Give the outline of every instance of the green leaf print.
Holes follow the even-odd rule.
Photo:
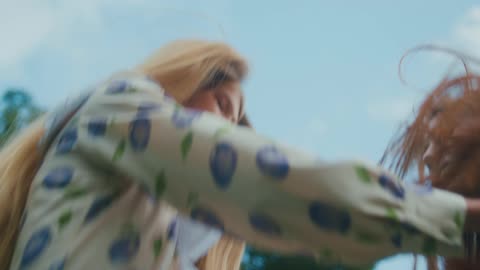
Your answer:
[[[380,241],[379,237],[369,232],[367,232],[358,231],[355,235],[356,238],[359,242],[369,244],[376,244],[380,242]]]
[[[369,172],[366,168],[358,166],[354,168],[356,169],[355,170],[357,174],[357,175],[360,179],[361,180],[366,183],[370,183],[371,181],[370,173]]]
[[[75,199],[85,195],[89,192],[88,191],[86,188],[70,187],[65,190],[64,198],[67,199]]]
[[[460,212],[456,212],[455,216],[454,217],[455,224],[456,224],[458,229],[461,230],[463,230],[464,225],[464,221],[463,216]]]
[[[154,256],[156,259],[159,255],[162,247],[163,242],[162,244],[162,239],[158,239],[153,242],[153,250]]]
[[[198,193],[193,192],[189,192],[187,199],[187,208],[191,208],[197,203],[198,199]]]
[[[182,159],[185,160],[191,148],[193,140],[193,134],[191,131],[187,133],[182,140],[181,145],[181,149]]]
[[[137,89],[134,87],[129,85],[126,90],[125,92],[128,93],[133,93],[137,92]]]
[[[60,230],[64,228],[65,226],[69,224],[72,218],[73,214],[71,210],[69,210],[65,212],[58,218],[58,223]]]
[[[114,162],[120,159],[123,155],[125,151],[126,147],[126,141],[123,139],[122,139],[117,146],[117,147],[112,158],[112,162],[113,160]]]
[[[333,253],[330,248],[325,248],[321,253],[322,258],[329,260],[331,260],[333,257]]]
[[[225,134],[229,131],[230,131],[231,127],[231,125],[227,125],[227,126],[222,127],[217,130],[214,135],[214,138],[217,139],[221,137],[221,136]]]
[[[394,209],[390,207],[387,207],[386,209],[386,213],[387,217],[388,217],[393,220],[397,221],[398,219],[398,217]]]
[[[155,181],[155,194],[156,198],[160,198],[163,194],[166,188],[166,180],[165,171],[163,170],[156,176]]]
[[[108,123],[108,128],[111,128],[115,123],[115,119],[116,121],[115,117],[112,117]]]
[[[138,234],[138,230],[137,230],[135,225],[132,223],[128,223],[123,225],[120,231],[120,235],[123,236],[129,236]]]

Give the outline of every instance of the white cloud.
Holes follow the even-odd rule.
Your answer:
[[[427,43],[435,45],[441,48],[452,49],[464,55],[480,59],[480,5],[472,7],[465,12],[462,17],[457,20],[449,31],[445,36]],[[424,81],[425,75],[428,74],[435,78],[441,78],[447,74],[451,74],[455,75],[460,73],[464,73],[464,68],[459,58],[454,55],[442,51],[432,50],[424,50],[419,54],[413,54],[409,56],[404,64],[408,69],[413,69],[413,74],[406,74],[406,78],[413,77],[417,77],[416,81]],[[477,65],[473,65],[471,61],[468,68],[478,71],[480,67]],[[407,63],[413,59],[414,63]],[[432,85],[429,81],[427,85]],[[417,72],[420,68],[421,72]]]
[[[54,14],[52,10],[43,6],[38,5],[33,2],[27,4],[23,2],[5,1],[0,3],[0,17],[3,21],[0,25],[0,37],[2,49],[0,51],[0,65],[7,67],[22,60],[31,53],[33,49],[40,45],[40,44],[48,34],[54,30],[55,26]]]
[[[443,78],[446,74],[457,74],[457,72],[464,72],[461,62],[453,56],[437,51],[424,51],[420,54],[411,55],[412,58],[407,58],[404,64],[404,76],[408,83],[410,88],[415,88],[417,94],[426,93],[433,87],[439,83],[439,78]],[[480,59],[480,5],[471,8],[465,12],[464,16],[457,21],[448,35],[444,38],[431,43],[439,46],[456,50],[460,52]],[[372,120],[397,123],[406,119],[411,115],[413,109],[421,100],[422,96],[418,95],[403,97],[390,97],[380,98],[370,102],[367,106],[367,111]],[[480,66],[470,64],[469,67],[474,70],[478,70]],[[412,64],[408,61],[414,61]]]
[[[100,27],[100,18],[99,13],[105,1],[95,1],[91,0],[83,1],[43,1],[25,0],[23,1],[0,1],[0,17],[3,21],[0,25],[0,40],[2,40],[2,49],[0,52],[0,69],[10,68],[14,65],[19,65],[42,45],[46,43],[53,43],[58,41],[59,37],[66,33],[74,27]]]
[[[480,6],[473,6],[465,12],[463,16],[454,24],[447,36],[442,39],[433,42],[431,43],[441,47],[455,50],[462,54],[480,59]],[[450,55],[442,52],[432,51],[428,55],[430,60],[426,64],[443,67],[443,71],[449,71],[454,73],[459,72],[464,72],[463,66],[461,65],[461,61],[453,55]],[[479,67],[470,63],[469,67],[474,70],[478,70]]]
[[[1,43],[0,58],[0,90],[12,86],[26,87],[39,102],[46,106],[52,106],[81,87],[88,85],[115,71],[135,65],[159,46],[174,39],[189,37],[223,39],[221,27],[228,33],[232,30],[229,22],[233,9],[231,0],[54,0],[18,0],[14,1],[0,0],[0,39]]]
[[[137,14],[143,19],[147,17],[157,20],[165,16],[167,20],[175,16],[183,18],[191,18],[200,20],[211,19],[210,24],[219,22],[214,18],[221,18],[224,25],[227,19],[226,15],[231,9],[229,0],[211,0],[199,2],[189,2],[178,0],[126,0],[122,1],[110,0],[64,0],[60,1],[48,0],[41,1],[31,0],[24,0],[10,1],[0,0],[0,40],[2,40],[2,50],[0,50],[0,69],[11,69],[13,65],[19,66],[42,45],[51,48],[61,47],[62,40],[67,40],[71,42],[76,38],[70,33],[80,33],[86,31],[99,33],[103,31],[121,31],[121,29],[114,29],[113,21],[109,21],[107,26],[105,22],[106,14],[113,10],[121,13],[132,14]]]
[[[476,6],[468,10],[465,15],[453,29],[452,38],[452,43],[457,46],[465,50],[469,53],[476,55],[480,55],[480,6]]]

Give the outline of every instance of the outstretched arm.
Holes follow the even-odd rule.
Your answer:
[[[236,127],[219,117],[186,109],[165,96],[162,89],[154,83],[136,75],[119,77],[99,87],[66,130],[64,136],[73,130],[78,133],[75,144],[81,153],[98,164],[126,175],[144,187],[155,199],[168,201],[186,215],[245,239],[253,245],[282,251],[307,251],[321,258],[349,264],[368,264],[389,255],[406,252],[452,256],[462,255],[462,235],[467,205],[463,197],[444,191],[405,184],[387,171],[360,161],[349,161],[330,163],[321,162],[313,156],[283,145],[243,127]],[[65,147],[60,142],[57,147]]]

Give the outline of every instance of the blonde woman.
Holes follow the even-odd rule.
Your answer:
[[[75,99],[24,131],[2,150],[0,158],[0,269],[174,269],[231,270],[239,268],[244,240],[253,245],[279,252],[306,252],[323,260],[353,265],[366,265],[386,256],[402,252],[462,256],[462,232],[478,227],[479,203],[448,192],[406,185],[385,170],[359,161],[324,163],[312,156],[254,133],[246,120],[241,85],[247,70],[246,62],[230,47],[221,43],[193,40],[184,40],[168,44],[136,68],[119,73],[96,85],[83,96]],[[201,229],[193,220],[207,225]]]

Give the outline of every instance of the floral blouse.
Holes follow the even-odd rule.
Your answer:
[[[362,161],[325,162],[312,155],[278,143],[247,128],[236,126],[217,116],[184,108],[166,95],[160,86],[142,75],[131,72],[120,73],[97,85],[89,93],[68,105],[76,108],[63,126],[57,123],[66,114],[54,114],[46,137],[39,147],[45,151],[45,158],[32,184],[10,269],[101,269],[156,270],[179,269],[176,248],[178,238],[177,213],[247,241],[250,245],[282,253],[299,253],[312,255],[320,260],[350,265],[367,265],[386,256],[405,252],[459,256],[463,255],[462,236],[466,205],[462,196],[428,187],[406,184],[386,170]]]

